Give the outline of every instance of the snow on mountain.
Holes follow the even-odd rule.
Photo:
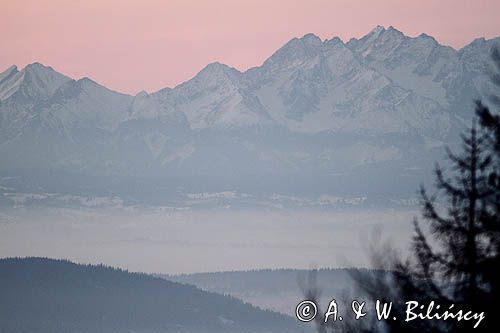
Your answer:
[[[261,107],[258,100],[244,90],[240,81],[242,74],[235,69],[219,63],[212,63],[207,66],[191,80],[178,86],[173,90],[158,92],[159,98],[176,110],[184,113],[193,129],[201,129],[212,127],[234,128],[269,123],[269,115]]]
[[[87,78],[74,80],[36,62],[19,71],[15,65],[0,74],[0,155],[9,157],[0,163],[0,175],[19,169],[61,170],[86,175],[165,177],[176,179],[199,179],[193,187],[210,184],[223,184],[224,188],[210,188],[211,191],[225,190],[244,182],[250,187],[258,184],[248,179],[268,179],[262,186],[269,186],[280,179],[285,189],[291,176],[297,189],[318,180],[318,186],[339,180],[332,175],[358,173],[360,191],[366,186],[368,177],[388,181],[381,173],[403,172],[407,180],[421,173],[400,170],[425,170],[442,146],[457,142],[457,133],[469,124],[474,99],[487,97],[494,92],[488,76],[491,66],[489,55],[491,47],[500,43],[499,39],[478,39],[459,50],[439,44],[434,38],[425,34],[410,38],[392,27],[386,28],[378,26],[362,38],[344,42],[338,38],[323,40],[313,34],[292,39],[267,59],[262,65],[243,72],[220,63],[209,64],[192,79],[173,88],[166,88],[151,94],[144,92],[131,96],[110,90]],[[357,187],[346,181],[338,181],[339,186]],[[195,191],[208,189],[191,188]]]
[[[359,40],[353,39],[348,42],[348,46],[362,57],[363,61],[371,67],[389,78],[395,83],[424,97],[430,98],[444,107],[449,106],[446,88],[443,84],[451,71],[457,70],[458,60],[458,52],[452,48],[440,45],[430,36],[423,34],[415,38],[408,37],[392,27],[385,29],[379,26],[367,35]]]
[[[71,80],[67,82],[56,90],[52,96],[45,101],[44,105],[40,111],[43,117],[51,117],[59,119],[65,127],[73,127],[90,126],[103,129],[115,129],[128,115],[127,113],[132,99],[130,96],[124,95],[110,90],[87,78],[84,78],[77,81]]]
[[[394,83],[419,95],[433,100],[452,114],[458,115],[462,118],[470,118],[471,100],[487,96],[493,88],[488,77],[491,67],[490,56],[491,46],[499,44],[500,39],[485,40],[484,38],[477,39],[460,50],[439,44],[434,38],[426,34],[422,34],[416,37],[409,37],[392,27],[386,28],[379,26],[359,40],[353,38],[347,43],[348,47],[361,56],[362,60],[365,64],[391,79]]]
[[[449,117],[439,104],[435,101],[396,84],[387,76],[359,61],[359,57],[338,38],[323,42],[317,37],[310,34],[300,39],[294,39],[277,52],[259,68],[249,74],[258,78],[255,92],[275,121],[295,131],[316,132],[320,131],[378,133],[406,132],[416,130],[431,136],[435,134],[444,135],[449,126]],[[428,114],[433,114],[431,121]]]
[[[0,74],[0,100],[6,99],[12,95],[16,91],[17,91],[22,81],[23,75],[17,70],[17,66],[13,65],[4,72]]]
[[[71,79],[57,72],[50,67],[47,67],[38,63],[27,65],[23,70],[19,71],[16,66],[12,66],[4,72],[0,74],[0,143],[18,136],[24,131],[28,124],[33,122],[39,115],[39,110],[45,100],[51,97],[62,85]]]
[[[25,67],[23,70],[19,71],[16,66],[12,66],[0,75],[0,100],[4,100],[16,94],[18,98],[31,99],[33,100],[47,98],[53,94],[61,85],[70,80],[69,78],[55,71],[51,68],[38,63],[34,63]]]
[[[431,135],[436,133],[433,123],[440,128],[439,136],[450,128],[450,109],[463,94],[461,90],[467,90],[469,95],[481,98],[481,91],[489,89],[485,72],[488,67],[488,50],[496,42],[479,39],[458,51],[440,44],[430,36],[423,34],[417,37],[409,37],[392,27],[386,28],[379,26],[363,37],[344,43],[338,38],[323,41],[312,33],[290,40],[260,66],[242,73],[235,69],[219,63],[209,64],[192,79],[172,89],[164,89],[150,95],[144,94],[133,97],[116,93],[87,79],[75,81],[36,62],[20,71],[14,66],[0,74],[0,100],[4,101],[16,96],[37,105],[48,100],[47,112],[63,120],[72,122],[85,120],[94,122],[98,126],[114,126],[128,119],[150,119],[177,112],[184,114],[192,129],[219,128],[235,128],[259,125],[280,125],[295,131],[312,133],[324,131],[360,131],[387,132],[417,130]],[[385,126],[372,126],[375,117]],[[429,114],[436,118],[429,122]],[[411,115],[406,111],[412,107]],[[16,99],[18,105],[22,100]]]

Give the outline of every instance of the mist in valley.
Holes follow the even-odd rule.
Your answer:
[[[147,207],[93,208],[18,207],[14,208],[4,208],[0,214],[0,253],[5,257],[37,256],[68,259],[80,263],[104,264],[141,272],[170,274],[274,268],[363,267],[368,265],[367,243],[375,232],[380,232],[403,251],[408,249],[411,230],[411,220],[419,212],[411,209],[349,209],[339,210],[285,209],[246,209],[242,210],[218,208],[196,210],[176,208]]]

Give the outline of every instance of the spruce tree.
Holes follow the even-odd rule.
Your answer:
[[[412,257],[404,263],[397,258],[383,264],[394,273],[394,278],[390,282],[391,297],[397,297],[402,303],[406,300],[417,300],[422,303],[434,301],[444,308],[454,303],[455,309],[478,312],[485,312],[486,318],[477,328],[473,330],[474,323],[461,321],[444,323],[426,322],[416,322],[405,327],[398,323],[387,322],[388,330],[394,332],[426,331],[437,332],[497,332],[498,328],[496,314],[498,309],[500,257],[500,115],[478,101],[475,110],[480,123],[474,122],[468,135],[462,137],[462,151],[458,154],[448,152],[452,167],[446,172],[438,166],[436,170],[436,183],[439,193],[430,197],[425,189],[421,189],[422,207],[422,217],[427,229],[423,230],[421,223],[415,221]],[[493,58],[497,71],[492,81],[500,88],[500,53],[496,48],[493,52]],[[387,281],[371,281],[366,289],[373,297]],[[491,99],[494,105],[500,101],[497,96]],[[384,262],[379,257],[374,261],[379,263]]]
[[[492,108],[480,102],[476,102],[476,117],[468,133],[462,136],[462,147],[458,154],[448,151],[450,166],[445,170],[438,165],[435,172],[437,193],[431,196],[422,186],[421,191],[422,219],[414,222],[414,233],[411,253],[409,259],[403,260],[389,244],[382,248],[378,242],[372,250],[372,263],[374,267],[386,270],[389,274],[374,274],[368,278],[362,275],[353,275],[354,279],[362,291],[370,296],[371,300],[394,301],[392,315],[399,319],[385,321],[383,327],[374,326],[375,321],[351,322],[343,327],[319,325],[321,332],[453,332],[497,332],[499,325],[496,316],[500,307],[498,303],[500,294],[500,116],[500,94],[490,98]],[[405,322],[405,301],[417,301],[421,304],[428,304],[433,301],[445,310],[454,303],[454,309],[477,312],[485,312],[485,319],[474,329],[475,321],[442,321],[420,320]],[[500,89],[500,51],[494,48],[492,56],[496,69],[491,81]]]

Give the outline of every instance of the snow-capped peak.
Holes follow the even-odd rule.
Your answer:
[[[370,31],[366,36],[377,36],[379,35],[386,30],[384,26],[378,25]]]
[[[206,66],[197,74],[195,78],[198,77],[212,77],[216,76],[219,77],[223,76],[232,77],[236,76],[241,73],[236,69],[228,66],[219,62],[212,62]]]
[[[320,46],[322,42],[320,38],[316,35],[312,33],[307,33],[309,34],[305,34],[302,38],[299,39],[304,45],[309,46]]]
[[[49,67],[36,62],[26,66],[22,71],[18,71],[16,66],[12,66],[5,72],[1,74],[0,85],[0,99],[3,100],[8,98],[18,92],[20,92],[24,97],[45,98],[49,97],[61,86],[71,79],[59,73],[50,67]]]
[[[270,68],[270,72],[277,70],[291,68],[317,56],[322,52],[322,49],[325,44],[319,37],[311,33],[299,38],[294,38],[292,39],[279,49],[270,57],[264,62],[263,67]]]
[[[134,96],[137,98],[143,98],[149,96],[149,94],[144,90],[142,90]]]

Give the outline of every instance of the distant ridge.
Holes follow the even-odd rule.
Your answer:
[[[314,287],[307,284],[312,270],[298,269],[266,269],[264,270],[236,271],[171,275],[158,275],[164,278],[173,281],[190,284],[207,291],[230,295],[244,301],[262,308],[280,312],[293,317],[294,308],[304,297],[305,288]],[[320,298],[321,306],[325,307],[333,298],[340,299],[347,295],[361,299],[363,295],[358,289],[353,279],[353,275],[360,279],[377,274],[387,274],[387,272],[362,268],[322,268],[314,270],[314,274],[316,281],[315,287],[320,291]]]

